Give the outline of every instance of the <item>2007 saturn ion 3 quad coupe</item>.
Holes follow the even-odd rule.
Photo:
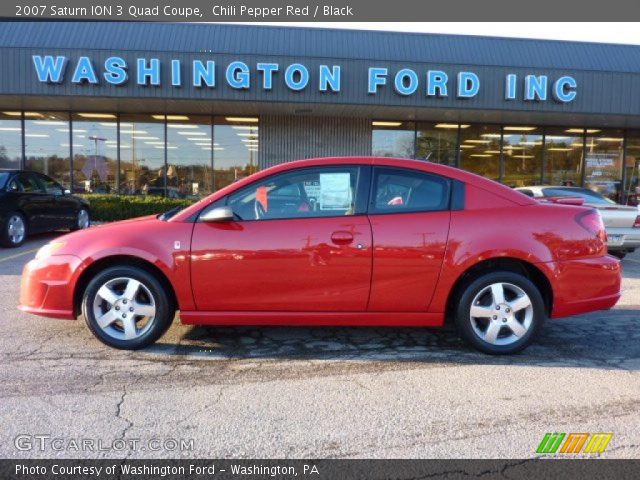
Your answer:
[[[108,346],[136,350],[157,341],[169,327],[178,309],[183,323],[209,325],[412,326],[433,328],[452,320],[463,338],[476,348],[490,354],[512,354],[531,344],[545,320],[613,307],[620,297],[621,268],[618,260],[606,254],[606,235],[600,215],[595,209],[569,205],[543,204],[496,182],[451,167],[412,160],[367,157],[313,159],[278,165],[241,180],[180,211],[109,224],[65,235],[44,246],[23,271],[20,302],[23,312],[72,320],[82,315],[93,334]]]

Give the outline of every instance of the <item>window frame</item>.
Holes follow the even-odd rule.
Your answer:
[[[240,194],[245,191],[249,191],[256,188],[256,185],[269,181],[269,180],[282,175],[294,175],[301,172],[312,170],[320,170],[322,174],[332,170],[345,170],[356,169],[356,181],[354,205],[354,213],[351,215],[325,215],[282,218],[240,219],[234,219],[233,222],[249,222],[305,220],[314,219],[339,218],[349,218],[358,216],[367,215],[367,205],[369,196],[371,169],[370,165],[354,164],[347,164],[341,165],[331,164],[325,166],[319,165],[293,169],[282,172],[278,172],[250,183],[229,193],[201,210],[198,214],[196,222],[202,222],[201,217],[210,210],[223,206],[228,206],[229,198],[233,195]]]
[[[370,178],[368,207],[367,212],[368,215],[395,215],[413,213],[431,213],[452,211],[452,201],[455,189],[454,184],[455,180],[449,177],[421,170],[401,167],[389,166],[382,165],[373,167]],[[413,174],[418,174],[439,179],[445,181],[447,185],[447,197],[445,206],[441,209],[432,210],[428,210],[421,208],[414,208],[398,210],[378,210],[375,206],[376,181],[382,170]],[[461,200],[464,202],[464,198]]]
[[[32,172],[35,177],[37,183],[42,187],[43,193],[48,195],[52,195],[56,197],[64,196],[65,189],[62,184],[61,184],[53,178],[39,172]],[[47,188],[47,182],[51,182],[60,189],[60,193],[49,192]]]
[[[38,178],[36,172],[30,171],[25,171],[20,172],[14,177],[18,182],[21,189],[21,193],[32,195],[47,195],[46,190]],[[39,190],[37,191],[28,191],[24,189],[24,185],[21,180],[21,178],[25,178],[31,183],[35,185]]]

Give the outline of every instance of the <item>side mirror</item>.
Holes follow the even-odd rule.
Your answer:
[[[226,206],[222,206],[210,210],[204,214],[200,216],[200,220],[204,222],[210,223],[217,222],[224,222],[233,221],[235,217],[233,211],[230,207]]]

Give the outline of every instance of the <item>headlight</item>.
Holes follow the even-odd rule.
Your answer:
[[[52,255],[63,247],[65,246],[66,242],[62,241],[54,241],[47,244],[40,248],[36,254],[35,258],[40,259],[45,258]]]

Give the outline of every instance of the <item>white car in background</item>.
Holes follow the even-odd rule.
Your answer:
[[[640,207],[620,205],[605,196],[586,188],[562,186],[530,186],[515,189],[531,197],[543,199],[548,198],[569,197],[580,198],[584,200],[584,205],[597,209],[601,215],[607,232],[609,253],[620,258],[640,247]]]

